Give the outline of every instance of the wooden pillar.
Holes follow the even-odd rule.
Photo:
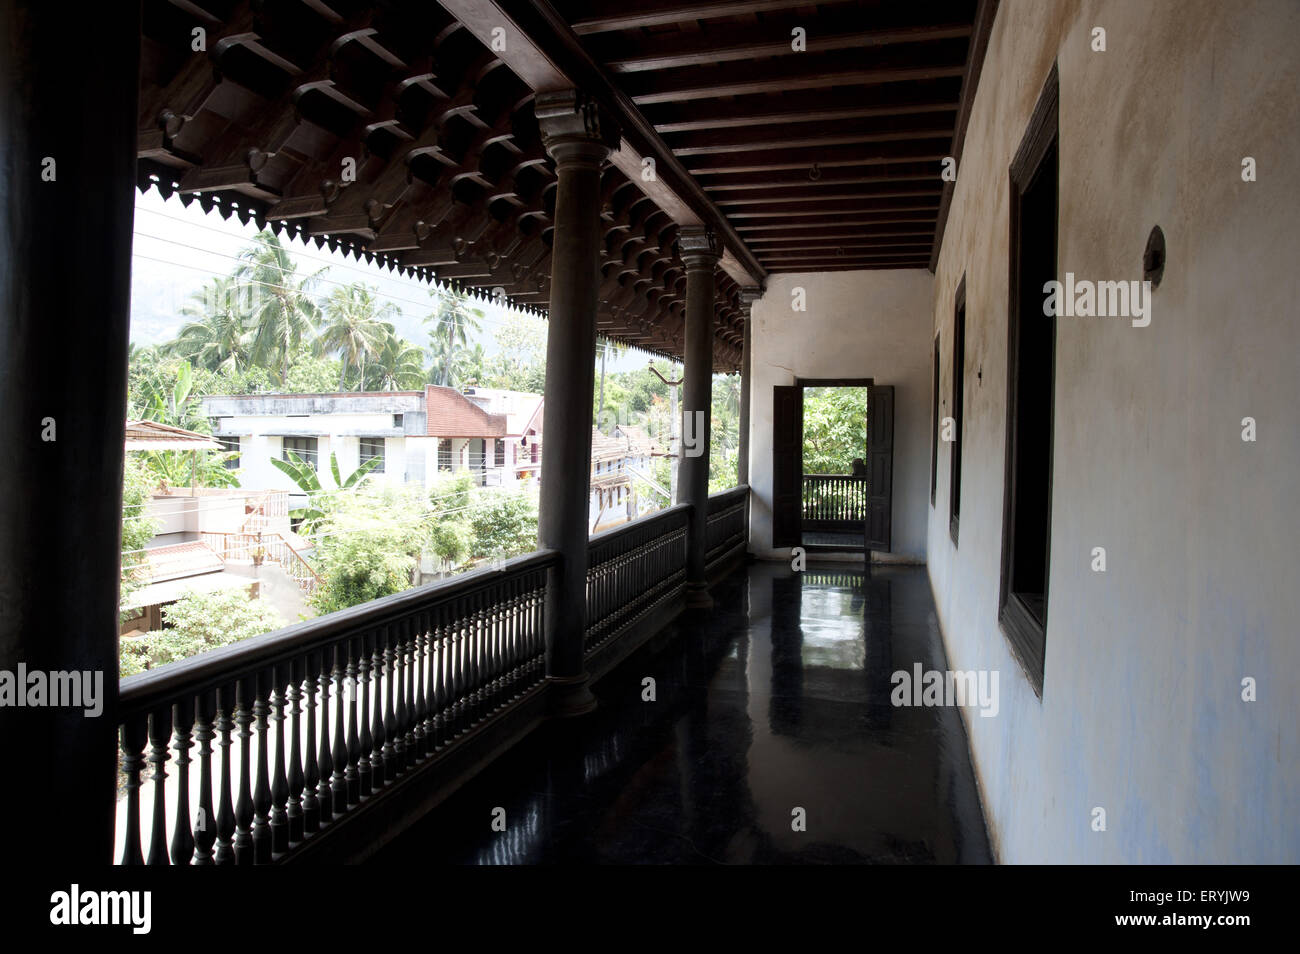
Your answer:
[[[751,391],[752,381],[752,305],[761,295],[761,289],[755,286],[740,288],[740,306],[744,321],[742,352],[739,435],[738,483],[746,486],[749,482],[750,426]]]
[[[60,4],[0,3],[0,438],[7,454],[0,471],[0,738],[7,740],[13,758],[0,811],[7,821],[6,855],[37,865],[111,863],[117,783],[118,601],[139,55],[139,4],[88,4],[72,15]],[[69,704],[72,678],[59,680],[62,692],[47,682],[42,704],[34,693],[42,677],[67,672],[90,696]]]
[[[595,707],[584,665],[584,646],[592,415],[600,254],[600,169],[618,142],[618,128],[588,97],[573,89],[537,95],[535,110],[545,147],[556,164],[558,181],[553,239],[545,393],[546,425],[541,467],[539,534],[540,546],[560,551],[561,560],[548,585],[545,613],[547,672],[551,682],[551,712],[556,715],[578,715]]]
[[[685,226],[679,232],[679,250],[687,272],[684,354],[685,360],[682,415],[683,435],[680,447],[679,503],[689,503],[692,508],[687,559],[687,607],[710,608],[713,604],[706,577],[707,520],[713,360],[715,284],[714,272],[721,250],[713,231],[703,226]]]

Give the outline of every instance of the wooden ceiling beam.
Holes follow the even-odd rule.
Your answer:
[[[713,67],[690,67],[644,74],[628,74],[622,77],[622,87],[637,106],[756,94],[850,86],[864,86],[962,76],[965,70],[966,40],[948,40],[935,43],[885,48],[865,55],[857,51],[838,51],[826,54],[790,53],[779,59],[746,61]]]
[[[938,163],[903,163],[892,167],[881,166],[845,171],[845,167],[836,167],[835,171],[822,172],[817,178],[811,178],[806,170],[793,170],[736,174],[709,184],[709,192],[715,195],[748,194],[761,195],[767,189],[800,187],[815,188],[840,188],[844,186],[916,182],[935,179],[942,169]]]
[[[830,122],[848,119],[956,111],[960,103],[960,82],[952,78],[922,82],[889,84],[873,87],[784,92],[778,95],[767,94],[743,96],[719,103],[702,100],[682,104],[668,103],[644,106],[643,113],[671,143],[673,133],[773,125]]]
[[[570,27],[579,36],[672,24],[690,21],[732,17],[809,7],[809,0],[724,0],[720,2],[682,2],[678,0],[628,0],[619,4],[617,12],[602,10],[576,17]],[[846,0],[819,0],[822,6],[846,2]]]
[[[791,148],[813,148],[860,143],[906,141],[921,138],[946,138],[952,135],[956,113],[935,114],[837,122],[828,127],[801,125],[781,128],[759,127],[684,134],[674,137],[672,145],[677,155],[682,157]]]
[[[883,165],[904,162],[937,162],[950,154],[950,144],[945,138],[876,144],[847,145],[826,147],[813,156],[799,149],[778,149],[755,155],[743,153],[723,156],[694,157],[687,165],[690,172],[698,176],[723,176],[732,174],[782,170],[799,170],[810,171],[815,167],[820,170],[837,167]],[[705,182],[703,187],[708,188],[713,183]]]
[[[779,57],[791,53],[792,29],[810,26],[810,17],[796,15],[776,21],[766,20],[761,24],[749,27],[730,26],[708,33],[691,36],[670,35],[650,38],[621,36],[623,50],[597,44],[592,54],[614,74],[663,70],[753,59]],[[927,42],[968,37],[973,29],[969,23],[917,24],[862,31],[863,18],[859,15],[838,22],[816,19],[814,28],[807,33],[805,54],[817,54],[846,50],[862,50],[902,43]]]

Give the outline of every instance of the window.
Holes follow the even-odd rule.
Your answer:
[[[359,465],[363,465],[368,461],[377,458],[379,462],[373,469],[372,473],[383,473],[385,469],[385,439],[381,437],[368,438],[364,437],[360,439]]]
[[[933,362],[932,389],[932,438],[930,500],[932,508],[935,504],[937,485],[937,468],[940,418],[939,409],[940,387],[940,340],[937,334],[934,341]]]
[[[438,439],[438,470],[451,470],[452,466],[451,443],[450,439]]]
[[[958,541],[958,532],[960,512],[963,431],[964,403],[964,378],[965,298],[965,279],[964,276],[956,294],[953,342],[953,436],[950,460],[950,535],[955,546]]]
[[[317,469],[318,438],[313,437],[283,437],[283,452],[282,456],[285,461],[289,461],[291,452],[296,455],[311,466],[313,470]]]
[[[396,429],[402,429],[404,426],[404,415],[400,413],[393,413],[393,427]]]
[[[505,441],[502,439],[496,439],[494,443],[494,466],[499,469],[505,467]]]
[[[1058,166],[1057,72],[1054,66],[1011,167],[1007,433],[1004,494],[1004,517],[999,620],[1037,693],[1042,695],[1048,598],[1054,409],[1055,317],[1043,316],[1044,284],[1057,278]]]
[[[240,459],[238,455],[240,451],[240,437],[232,437],[218,436],[214,438],[222,447],[222,453],[228,453],[232,452],[236,455],[230,458],[225,461],[224,465],[226,469],[231,470],[237,469],[240,465]]]

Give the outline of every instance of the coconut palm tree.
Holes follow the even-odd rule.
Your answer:
[[[449,291],[441,292],[436,289],[430,289],[430,295],[439,301],[436,310],[425,318],[425,322],[434,324],[429,334],[433,363],[430,382],[446,386],[452,386],[454,379],[459,352],[467,346],[469,331],[477,332],[481,330],[482,313],[470,307],[466,297]]]
[[[356,369],[357,391],[364,386],[367,360],[380,354],[386,339],[395,335],[394,327],[386,319],[401,312],[389,302],[382,302],[376,297],[377,289],[360,283],[352,283],[334,290],[325,306],[325,321],[314,343],[318,357],[338,352],[342,363],[339,388],[343,390],[350,366]]]
[[[297,276],[297,266],[280,240],[271,233],[263,231],[255,237],[255,245],[242,253],[234,278],[251,303],[252,339],[250,349],[251,362],[276,373],[282,386],[286,383],[291,356],[298,352],[304,343],[310,341],[320,317],[320,311],[311,292],[327,269],[321,269],[301,280]]]
[[[227,369],[238,372],[247,368],[251,360],[252,326],[248,296],[241,293],[240,286],[233,277],[215,277],[205,287],[191,295],[192,303],[181,308],[181,314],[193,319],[181,327],[175,340],[165,347],[168,353],[190,360],[197,366],[215,372]]]
[[[390,333],[384,339],[378,352],[366,363],[364,386],[365,390],[407,390],[420,388],[423,384],[425,374],[423,350],[395,334]]]

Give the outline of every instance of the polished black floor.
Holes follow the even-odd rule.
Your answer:
[[[947,669],[924,567],[844,568],[827,565],[796,574],[781,564],[758,563],[736,573],[714,589],[715,610],[680,620],[675,639],[656,654],[645,650],[595,686],[601,708],[578,721],[552,724],[527,739],[377,856],[378,863],[581,864],[983,863],[991,858],[959,713],[953,708],[895,708],[890,704],[891,673],[921,663],[925,669]],[[654,679],[655,701],[645,701],[647,677]],[[492,829],[503,808],[505,831]]]

